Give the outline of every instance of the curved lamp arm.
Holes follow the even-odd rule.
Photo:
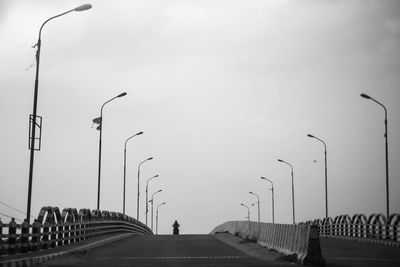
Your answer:
[[[44,22],[41,26],[39,32],[39,36],[38,40],[42,39],[41,38],[41,35],[42,29],[47,22],[53,19],[64,15],[73,11],[82,11],[87,10],[93,7],[89,4],[84,4],[68,11],[62,13],[55,16],[51,17]]]

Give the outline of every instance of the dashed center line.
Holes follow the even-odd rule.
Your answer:
[[[247,259],[250,257],[246,256],[166,256],[162,257],[118,257],[118,260],[173,260],[190,259],[188,260],[197,259]],[[115,260],[115,258],[107,258],[103,257],[101,258],[97,258],[95,259],[102,260]]]

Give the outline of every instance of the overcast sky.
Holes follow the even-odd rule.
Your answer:
[[[122,212],[123,164],[124,141],[130,136],[140,131],[145,133],[130,140],[127,147],[127,214],[136,218],[137,164],[149,157],[155,157],[141,166],[140,220],[145,221],[145,180],[157,174],[161,176],[150,182],[150,193],[163,189],[155,198],[155,204],[168,203],[160,209],[160,233],[171,233],[173,220],[179,220],[182,233],[209,233],[216,225],[229,220],[245,220],[247,210],[239,204],[251,205],[256,199],[249,191],[259,194],[261,199],[261,221],[271,222],[271,194],[268,183],[259,177],[264,176],[273,180],[275,187],[275,220],[279,223],[292,223],[292,211],[290,167],[276,160],[281,158],[294,166],[296,221],[324,218],[325,212],[324,177],[324,153],[323,144],[306,136],[308,132],[326,141],[328,149],[328,181],[329,215],[386,213],[384,126],[384,110],[374,102],[360,97],[360,93],[366,93],[384,104],[388,109],[390,197],[391,212],[400,213],[400,119],[400,3],[396,1],[323,1],[175,0],[117,1],[92,0],[93,9],[82,12],[74,12],[51,21],[43,28],[39,86],[38,115],[43,116],[42,150],[35,154],[32,200],[32,215],[36,216],[42,206],[74,207],[95,209],[97,201],[97,174],[99,133],[92,125],[92,119],[98,117],[103,103],[122,92],[127,92],[127,96],[116,99],[105,106],[103,114],[103,153],[100,209]],[[29,165],[28,134],[28,119],[32,111],[35,68],[35,45],[41,24],[48,18],[86,3],[73,0],[49,1],[0,0],[0,201],[26,212]],[[0,203],[0,212],[21,219],[25,217]],[[251,220],[257,220],[255,205],[251,210]],[[9,222],[8,218],[1,214],[2,222]]]

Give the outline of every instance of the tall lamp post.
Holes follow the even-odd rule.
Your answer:
[[[36,56],[36,70],[34,90],[33,111],[32,115],[30,117],[30,129],[31,127],[29,144],[30,154],[29,178],[28,185],[27,213],[27,218],[28,224],[30,220],[31,208],[31,202],[32,184],[33,176],[34,156],[35,146],[36,134],[37,120],[36,122],[37,115],[37,111],[38,93],[39,83],[38,79],[39,77],[39,69],[41,46],[41,33],[44,26],[47,22],[53,19],[64,15],[69,13],[73,11],[82,11],[90,9],[92,6],[89,4],[84,4],[68,11],[57,15],[50,18],[45,21],[41,26],[39,31],[38,40],[37,44],[35,46],[37,47]]]
[[[257,202],[255,202],[251,204],[251,207],[254,207],[255,204],[256,206]]]
[[[309,134],[307,134],[308,137],[313,138],[321,142],[324,146],[325,166],[325,207],[325,218],[328,218],[328,198],[327,181],[327,147],[326,142],[325,142],[321,139],[313,135]]]
[[[139,163],[138,168],[138,178],[137,195],[137,219],[139,222],[139,210],[140,204],[139,206],[140,202],[139,204],[140,198],[139,200],[140,192],[140,187],[139,189],[140,183],[140,169],[141,165],[147,161],[154,159],[152,158],[154,157],[150,157],[145,160]]]
[[[156,195],[156,194],[161,192],[162,191],[161,189],[153,193],[150,201],[151,203],[151,229],[153,232],[153,215],[154,199],[154,195]]]
[[[246,205],[242,203],[241,202],[241,206],[243,206],[247,208],[248,212],[248,216],[247,217],[249,222],[250,220],[250,208]]]
[[[289,163],[281,159],[278,159],[278,161],[286,164],[290,166],[291,170],[291,175],[292,191],[292,202],[293,224],[295,224],[295,211],[294,194],[294,190],[293,173],[293,166]]]
[[[156,235],[158,235],[158,217],[159,211],[158,211],[161,206],[166,204],[166,202],[162,202],[164,203],[159,204],[156,209]]]
[[[150,178],[146,181],[146,227],[148,224],[148,185],[149,181],[155,178],[159,177],[158,173],[157,175],[154,176]]]
[[[263,177],[260,178],[267,181],[270,183],[271,183],[271,187],[270,189],[272,193],[272,221],[274,225],[274,187],[273,183],[270,179]]]
[[[133,135],[126,139],[125,143],[124,144],[124,173],[123,190],[123,215],[125,215],[125,201],[126,183],[126,150],[127,142],[132,138],[138,135],[144,134],[143,133],[142,131]]]
[[[260,222],[260,203],[259,196],[256,194],[252,192],[249,192],[249,194],[251,194],[257,197],[258,212],[258,222]]]
[[[95,129],[99,130],[99,147],[98,166],[98,185],[97,204],[97,210],[101,209],[100,208],[100,186],[101,174],[101,170],[102,142],[102,137],[103,121],[102,117],[103,111],[104,106],[108,103],[117,98],[119,98],[127,95],[126,91],[110,99],[104,103],[102,104],[101,108],[100,117],[93,119],[93,123],[98,124],[100,125]]]
[[[373,98],[365,94],[361,94],[360,96],[364,98],[369,99],[373,101],[382,107],[383,107],[385,115],[385,122],[384,120],[385,128],[385,135],[384,133],[385,141],[385,150],[386,168],[386,217],[388,221],[390,213],[389,206],[389,176],[388,157],[388,140],[387,121],[387,110],[385,106],[384,105]]]

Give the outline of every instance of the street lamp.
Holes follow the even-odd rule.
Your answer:
[[[102,137],[103,121],[102,117],[103,111],[104,106],[108,103],[117,98],[123,97],[124,96],[128,94],[125,92],[122,93],[110,99],[104,103],[102,104],[101,108],[100,117],[93,119],[93,123],[95,124],[99,124],[97,128],[95,129],[99,130],[99,154],[98,159],[99,157],[98,164],[98,185],[97,204],[97,210],[101,209],[100,208],[100,188],[101,168],[101,161],[102,141]]]
[[[246,205],[242,203],[241,204],[241,205],[247,208],[248,212],[248,216],[247,217],[249,222],[250,220],[250,208]]]
[[[261,179],[266,180],[271,183],[271,187],[270,189],[272,193],[272,221],[274,225],[274,187],[273,183],[270,179],[263,177],[261,177]]]
[[[308,137],[313,138],[323,143],[325,149],[324,153],[325,157],[325,207],[326,205],[325,210],[326,211],[325,218],[328,218],[328,199],[327,182],[327,147],[326,142],[325,142],[321,139],[313,135],[309,134],[307,134]]]
[[[160,206],[161,208],[161,206],[166,204],[166,202],[162,202],[164,203],[159,204],[156,209],[156,233],[158,236],[158,216],[159,212],[158,211]]]
[[[258,222],[260,222],[260,203],[259,196],[256,194],[252,192],[248,192],[251,194],[257,197],[258,211]]]
[[[126,139],[125,143],[124,144],[124,175],[123,192],[123,215],[125,215],[125,201],[126,183],[126,150],[127,142],[132,138],[138,135],[144,134],[142,133],[144,132],[139,132],[135,134]]]
[[[384,120],[385,126],[385,135],[384,133],[385,141],[385,149],[386,167],[386,215],[387,221],[389,218],[389,176],[388,157],[388,140],[387,121],[387,110],[385,106],[384,105],[373,98],[367,95],[362,93],[360,96],[364,98],[369,99],[380,105],[382,107],[383,107],[385,115],[385,122]]]
[[[141,164],[145,163],[145,162],[153,159],[153,157],[150,157],[145,160],[139,163],[138,168],[138,178],[137,195],[137,219],[139,222],[139,208],[140,206],[139,207],[140,202],[139,204],[140,188],[139,190],[140,182],[140,168]]]
[[[153,213],[154,199],[154,195],[162,191],[163,190],[159,190],[155,192],[152,194],[152,197],[150,201],[152,205],[151,206],[151,229],[153,232]]]
[[[293,224],[295,224],[295,212],[294,195],[294,190],[293,173],[293,166],[289,163],[281,159],[278,159],[278,161],[286,164],[290,166],[291,170],[292,186],[292,202],[293,218]]]
[[[36,117],[37,119],[37,107],[38,95],[39,81],[38,83],[39,73],[40,54],[41,48],[41,33],[44,26],[47,22],[53,19],[74,11],[83,11],[91,8],[92,6],[89,4],[84,4],[68,11],[52,17],[46,20],[41,26],[39,31],[38,40],[37,44],[35,46],[37,47],[36,56],[36,70],[34,90],[33,111],[32,115],[30,117],[30,129],[31,127],[30,136],[30,143],[29,141],[30,156],[29,177],[28,186],[27,212],[27,218],[28,224],[30,220],[31,204],[32,183],[33,177],[34,153],[34,151],[39,149],[35,149],[36,131],[37,126],[41,127],[41,124],[37,124]]]
[[[148,223],[148,185],[149,181],[155,178],[159,177],[158,173],[157,175],[154,176],[148,179],[146,183],[146,227]]]

